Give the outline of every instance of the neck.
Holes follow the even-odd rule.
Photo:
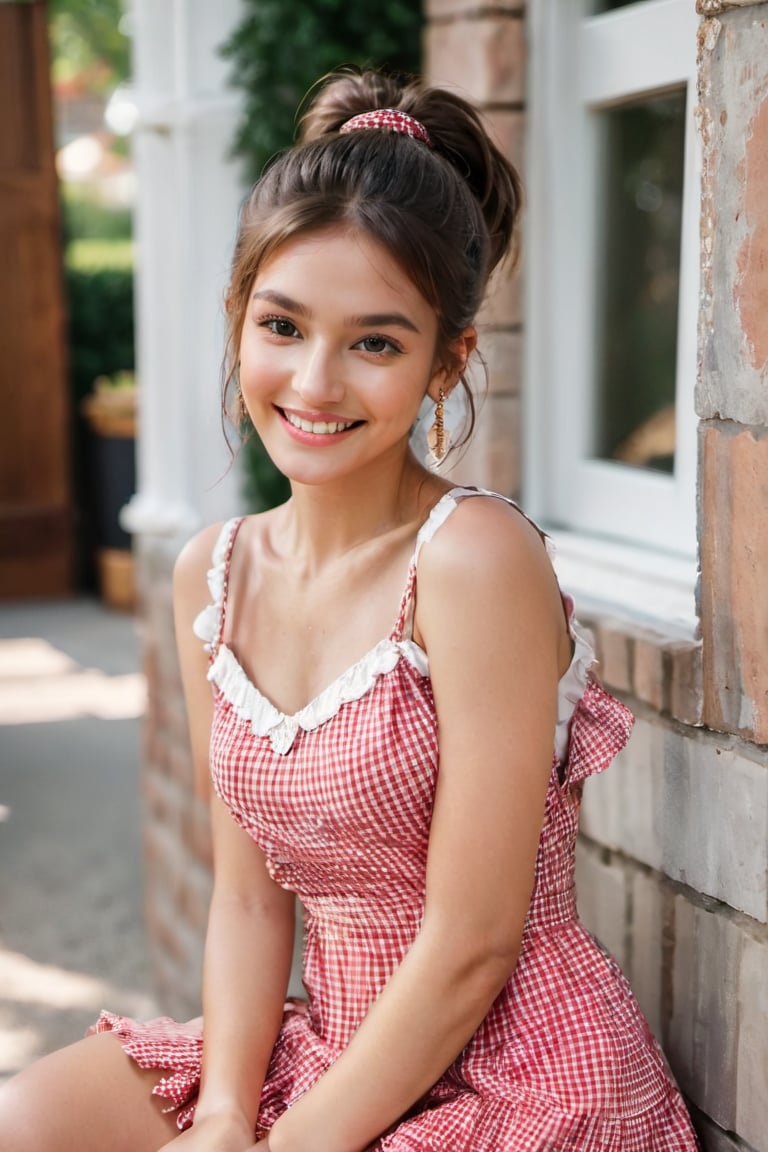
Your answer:
[[[314,573],[357,547],[420,518],[432,499],[435,488],[428,473],[408,454],[397,462],[379,459],[361,476],[359,472],[323,485],[292,484],[292,496],[285,508],[279,530],[279,551],[294,558],[310,573]]]

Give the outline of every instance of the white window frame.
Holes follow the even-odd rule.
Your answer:
[[[526,508],[541,521],[579,535],[617,542],[624,557],[628,546],[668,554],[677,578],[684,569],[695,579],[697,442],[694,400],[699,292],[700,149],[695,121],[697,17],[693,0],[646,0],[597,16],[585,16],[588,0],[529,0],[530,69],[527,164],[528,206],[525,248],[527,316],[525,383],[526,456],[524,478]],[[594,346],[598,237],[597,203],[598,137],[592,113],[635,98],[681,87],[687,87],[676,389],[676,452],[674,476],[590,457],[589,450],[595,355]]]

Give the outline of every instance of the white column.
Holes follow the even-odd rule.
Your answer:
[[[230,64],[222,59],[218,50],[242,14],[239,0],[133,0],[134,72],[139,118],[133,141],[138,186],[136,212],[137,259],[136,290],[137,369],[140,386],[140,426],[138,450],[138,492],[124,512],[125,527],[140,536],[160,535],[179,542],[202,524],[231,515],[238,508],[239,480],[222,435],[220,412],[220,372],[224,335],[223,295],[239,205],[245,190],[239,167],[229,156],[241,100],[226,82]]]

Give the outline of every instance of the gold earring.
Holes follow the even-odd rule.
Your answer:
[[[435,406],[434,421],[427,435],[430,462],[435,466],[440,466],[447,452],[450,441],[450,438],[446,432],[444,424],[444,406],[446,395],[441,387],[438,395],[438,399]]]
[[[240,382],[240,362],[238,361],[232,373],[231,379],[236,389],[236,393],[233,407],[230,411],[230,417],[239,430],[250,419],[243,395]]]

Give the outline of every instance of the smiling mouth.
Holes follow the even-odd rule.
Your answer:
[[[286,421],[294,427],[308,433],[319,435],[328,435],[342,432],[360,425],[364,421],[311,421],[298,416],[281,408],[282,414]]]

